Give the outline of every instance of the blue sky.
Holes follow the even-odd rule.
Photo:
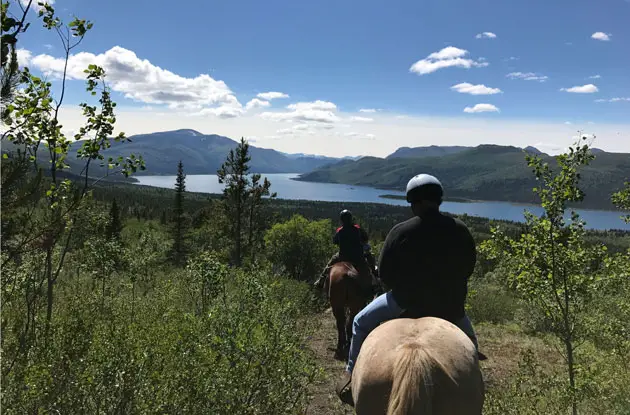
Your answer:
[[[62,16],[73,13],[96,23],[79,49],[85,53],[72,59],[77,71],[91,60],[106,67],[118,102],[120,127],[130,134],[175,128],[195,128],[201,132],[250,137],[255,145],[293,151],[338,155],[357,154],[384,155],[402,145],[457,144],[473,145],[489,142],[518,145],[537,144],[552,152],[565,147],[578,128],[598,135],[597,147],[630,153],[630,0],[487,1],[448,0],[420,1],[325,1],[311,2],[267,1],[191,1],[177,5],[171,2],[58,0],[53,4]],[[54,36],[32,25],[20,44],[29,67],[54,79],[62,52]],[[80,118],[71,109],[84,98],[81,81],[70,80],[66,127],[76,130]],[[258,94],[277,91],[289,97],[254,101]]]

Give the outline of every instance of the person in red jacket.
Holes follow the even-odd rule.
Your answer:
[[[332,242],[339,246],[339,251],[332,257],[319,277],[313,285],[318,289],[322,289],[331,268],[334,264],[343,261],[351,262],[356,267],[361,267],[362,262],[367,260],[372,272],[375,273],[375,261],[370,251],[369,240],[367,232],[357,224],[353,223],[353,216],[349,210],[345,209],[339,214],[343,226],[336,229]]]

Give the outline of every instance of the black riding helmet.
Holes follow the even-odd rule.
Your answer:
[[[340,218],[341,222],[345,225],[353,223],[352,222],[352,215],[350,211],[346,209],[345,209],[340,212]]]
[[[408,181],[406,192],[406,198],[409,203],[418,202],[423,200],[432,201],[441,204],[443,195],[443,188],[439,180],[433,176],[426,174],[418,174]]]

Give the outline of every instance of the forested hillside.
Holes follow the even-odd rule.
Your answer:
[[[438,177],[445,187],[445,196],[478,200],[491,200],[530,203],[537,203],[536,195],[530,190],[538,184],[525,160],[525,151],[515,147],[491,145],[480,146],[437,157],[393,158],[382,159],[373,157],[366,157],[356,161],[346,161],[321,168],[313,172],[301,175],[298,180],[370,186],[386,189],[403,190],[410,178],[419,173],[429,173]],[[588,208],[601,209],[615,209],[610,200],[611,194],[619,190],[622,183],[630,177],[630,154],[601,152],[588,166],[583,168],[581,185],[586,194],[581,206]],[[544,155],[540,156],[553,167],[556,166],[555,158]]]

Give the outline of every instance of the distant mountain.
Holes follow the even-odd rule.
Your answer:
[[[387,159],[400,158],[409,158],[432,157],[443,156],[451,154],[455,154],[469,149],[473,147],[457,146],[437,146],[433,145],[431,146],[409,148],[411,147],[400,147],[393,153],[386,157]]]
[[[428,173],[436,175],[444,185],[447,196],[479,200],[491,200],[530,203],[539,202],[531,189],[537,185],[532,170],[526,165],[524,149],[510,146],[481,145],[443,156],[412,158],[387,158],[365,157],[357,161],[344,161],[323,167],[312,172],[301,175],[298,180],[318,182],[326,182],[368,186],[403,191],[409,179],[418,173]],[[621,187],[624,181],[630,178],[630,155],[623,153],[598,153],[592,163],[582,170],[581,187],[587,195],[581,206],[600,209],[614,209],[609,196]],[[541,157],[555,168],[555,158],[544,154]]]
[[[107,157],[127,156],[131,154],[140,155],[144,158],[147,169],[136,174],[149,175],[175,175],[177,170],[177,163],[182,160],[186,174],[215,174],[225,160],[229,151],[237,146],[237,141],[220,135],[206,135],[192,129],[182,129],[130,136],[131,142],[119,143],[114,143],[111,148],[102,153]],[[298,155],[291,157],[276,150],[260,148],[250,145],[250,152],[251,158],[250,167],[252,172],[263,173],[305,173],[342,159],[320,156]],[[72,147],[67,159],[72,172],[79,171],[85,163],[76,159],[76,152],[80,145],[77,141]],[[99,168],[95,162],[90,169],[93,175],[104,174],[104,168]]]
[[[539,150],[535,147],[531,146],[528,146],[524,148],[524,151],[528,153],[540,155],[544,154],[543,152]]]

